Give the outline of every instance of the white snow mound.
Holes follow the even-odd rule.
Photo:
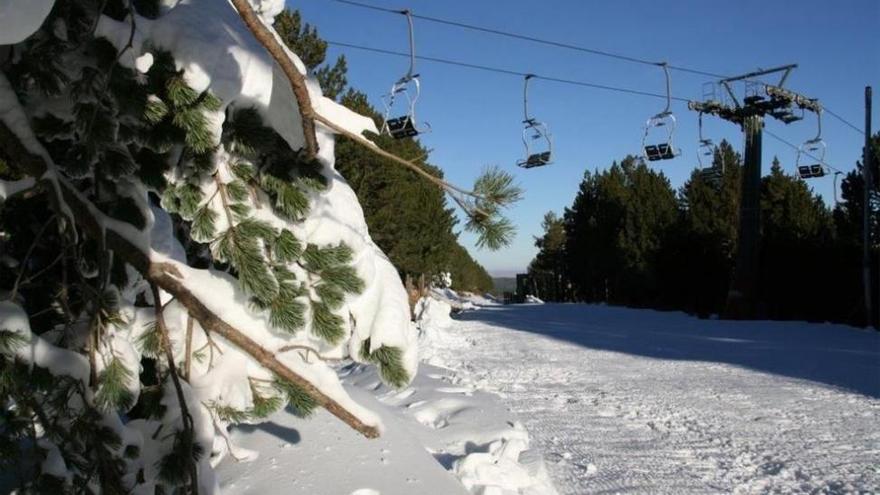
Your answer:
[[[0,0],[0,45],[16,44],[22,41],[38,30],[50,12],[54,4],[54,0]]]

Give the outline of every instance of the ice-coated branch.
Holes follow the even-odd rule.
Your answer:
[[[317,156],[318,150],[317,138],[315,130],[315,115],[304,77],[290,58],[286,55],[282,46],[277,40],[272,32],[265,26],[251,6],[250,0],[231,0],[231,2],[248,28],[259,42],[266,48],[285,74],[291,84],[293,92],[296,98],[302,121],[302,126],[308,159],[313,159]]]
[[[57,210],[68,209],[79,226],[93,238],[99,239],[105,236],[107,248],[112,250],[147,279],[176,298],[199,323],[204,329],[219,335],[239,348],[280,378],[296,385],[315,400],[317,404],[368,438],[376,438],[380,434],[376,426],[365,423],[338,402],[327,395],[310,382],[281,362],[271,350],[265,348],[238,329],[228,324],[213,312],[186,286],[178,270],[173,264],[151,260],[147,253],[121,233],[114,231],[111,222],[103,222],[103,215],[69,183],[58,176],[57,183],[65,205],[54,205]],[[0,157],[4,157],[12,164],[17,165],[29,175],[36,178],[43,177],[49,167],[42,157],[30,153],[10,128],[4,123],[0,123]]]

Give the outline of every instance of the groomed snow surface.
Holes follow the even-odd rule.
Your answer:
[[[419,494],[556,495],[540,453],[530,448],[529,434],[515,415],[510,413],[499,397],[463,383],[457,372],[423,362],[411,386],[396,390],[383,385],[374,367],[352,364],[339,370],[347,391],[355,401],[378,413],[385,427],[385,433],[377,440],[367,440],[322,410],[307,420],[298,419],[286,411],[279,412],[260,425],[234,427],[231,437],[234,444],[248,451],[259,452],[259,460],[248,462],[223,461],[217,471],[223,493],[236,494],[282,494],[403,495]],[[450,316],[451,305],[438,299],[428,298],[419,302],[415,311],[419,319],[420,348],[424,349],[449,340],[445,333],[457,330]],[[484,299],[477,297],[463,298],[450,291],[446,295],[460,303]]]
[[[742,322],[701,320],[681,314],[598,306],[547,304],[494,307],[461,314],[441,349],[433,352],[458,371],[463,385],[497,392],[530,433],[534,449],[544,453],[546,464],[560,494],[619,493],[878,493],[880,484],[880,334],[839,325],[792,322]]]
[[[310,420],[299,420],[283,412],[263,425],[236,428],[232,437],[242,446],[262,451],[260,459],[249,464],[225,460],[217,472],[227,493],[440,494],[554,494],[544,467],[561,494],[620,493],[874,493],[880,485],[880,335],[844,326],[785,322],[734,322],[696,319],[682,314],[586,305],[532,304],[502,306],[495,304],[446,318],[444,303],[433,300],[416,308],[424,317],[420,347],[431,349],[412,386],[396,392],[381,385],[374,372],[361,367],[344,368],[346,387],[355,399],[380,414],[388,429],[380,440],[364,440],[322,411]]]

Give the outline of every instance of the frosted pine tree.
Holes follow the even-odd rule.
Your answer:
[[[371,147],[362,133],[376,132],[374,123],[325,98],[298,58],[279,43],[270,23],[283,6],[283,1],[151,0],[24,0],[0,3],[0,382],[1,410],[0,464],[24,493],[216,493],[212,465],[224,456],[245,457],[228,441],[228,425],[258,420],[286,406],[303,417],[321,406],[369,438],[382,432],[379,418],[347,397],[331,363],[346,360],[374,364],[388,383],[401,387],[415,375],[417,358],[405,292],[394,268],[370,239],[355,195],[333,168],[333,133],[344,133]],[[469,192],[426,176],[452,194],[487,247],[502,245],[513,231],[499,210],[521,194],[507,174],[490,169]]]

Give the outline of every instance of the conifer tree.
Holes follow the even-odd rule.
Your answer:
[[[822,319],[823,305],[807,304],[803,302],[822,297],[830,289],[827,285],[830,280],[826,258],[834,238],[833,224],[830,211],[821,198],[813,194],[806,182],[785,173],[780,161],[774,157],[769,174],[762,179],[761,201],[762,219],[762,250],[761,287],[765,313],[772,318],[787,319]]]
[[[727,141],[722,141],[714,151],[712,167],[716,170],[723,170],[721,177],[716,180],[709,179],[698,169],[693,170],[690,177],[679,191],[679,218],[668,231],[665,237],[658,262],[664,291],[662,301],[665,306],[684,309],[705,316],[720,312],[724,305],[733,269],[737,243],[740,193],[742,168],[740,158]]]
[[[606,301],[627,304],[646,304],[657,299],[659,291],[659,281],[655,261],[667,228],[675,221],[677,210],[675,193],[664,175],[650,169],[634,157],[628,156],[619,164],[615,163],[607,170],[601,173],[587,172],[572,206],[565,211],[566,247],[568,269],[579,298],[589,301]]]
[[[566,273],[566,257],[565,248],[566,238],[564,220],[551,211],[546,213],[542,222],[543,235],[535,238],[535,246],[540,250],[528,266],[528,274],[533,283],[537,285],[538,290],[535,296],[546,301],[565,301],[569,299],[569,288],[570,282]]]

